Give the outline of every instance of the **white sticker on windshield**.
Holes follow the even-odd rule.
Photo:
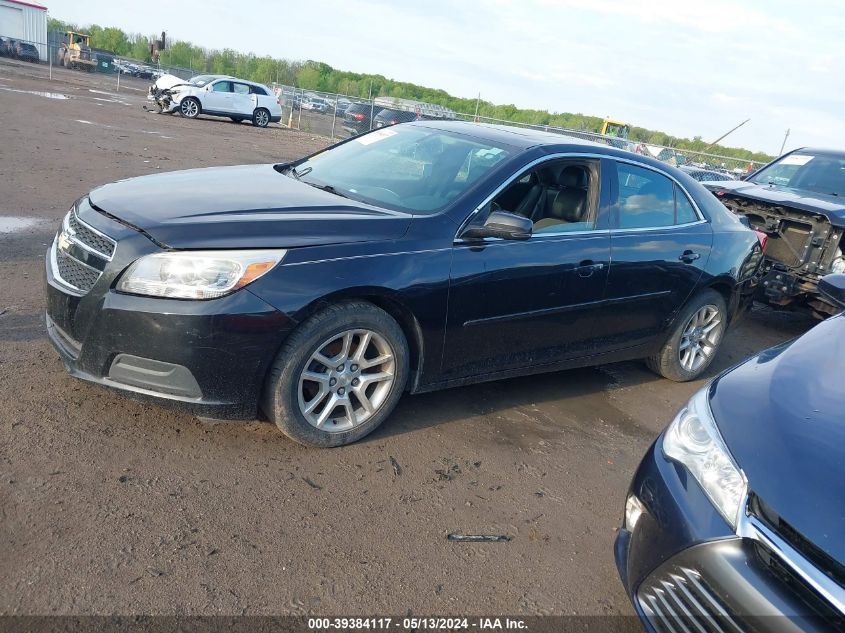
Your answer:
[[[811,155],[799,154],[793,154],[788,156],[781,160],[779,164],[784,165],[805,165],[816,157]]]
[[[368,145],[392,136],[397,135],[396,131],[384,128],[359,137],[361,138],[356,139],[359,144]]]

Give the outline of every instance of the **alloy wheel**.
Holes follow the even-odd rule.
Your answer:
[[[184,116],[191,118],[197,116],[198,112],[198,107],[196,102],[191,99],[187,99],[182,102],[181,107],[181,111]]]
[[[336,334],[319,345],[306,363],[298,381],[298,402],[301,413],[312,426],[325,432],[334,433],[347,431],[361,425],[374,415],[386,401],[394,382],[396,367],[395,353],[385,338],[376,332],[365,329],[353,329]]]
[[[264,127],[268,125],[269,121],[269,115],[265,110],[260,110],[255,114],[256,122],[259,127]]]
[[[722,319],[720,311],[716,305],[709,304],[702,307],[694,313],[683,329],[679,347],[679,358],[682,368],[690,372],[695,372],[712,357],[716,350],[722,333],[720,326]]]

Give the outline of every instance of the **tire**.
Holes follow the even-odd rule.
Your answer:
[[[403,394],[409,371],[408,345],[401,327],[390,315],[370,303],[359,301],[351,301],[330,306],[306,320],[289,337],[282,347],[268,373],[262,396],[262,409],[284,434],[298,443],[312,447],[335,447],[350,444],[366,436],[380,426],[393,410]],[[326,362],[316,359],[319,354]],[[388,358],[374,364],[363,365]],[[362,392],[364,400],[358,398]]]
[[[181,102],[179,106],[179,110],[182,115],[183,116],[190,119],[196,119],[202,111],[200,101],[193,97],[186,97]]]
[[[646,359],[646,363],[652,371],[668,379],[679,382],[694,380],[704,373],[715,357],[723,339],[727,321],[727,310],[724,298],[715,290],[707,289],[694,296],[686,305],[678,316],[668,338],[658,353]]]
[[[270,112],[265,108],[257,108],[253,114],[252,121],[254,126],[262,128],[267,127],[270,121]]]

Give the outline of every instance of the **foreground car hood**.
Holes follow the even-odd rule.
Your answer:
[[[788,344],[767,350],[720,378],[716,383],[711,406],[726,444],[749,480],[749,488],[806,538],[841,563],[845,563],[845,540],[842,536],[845,525],[845,392],[842,382],[845,365],[845,316],[839,315],[822,322],[800,338]]]
[[[787,206],[809,212],[825,215],[833,224],[845,225],[845,202],[840,197],[793,189],[757,184],[744,181],[720,181],[702,183],[711,191],[723,191],[731,195],[746,197],[752,200]]]
[[[242,166],[186,170],[129,179],[105,185],[92,191],[89,197],[94,207],[140,229],[165,246],[177,248],[277,248],[397,239],[405,233],[411,220],[411,215],[366,205],[320,190],[281,174],[270,165]]]

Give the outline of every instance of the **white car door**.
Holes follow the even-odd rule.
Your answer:
[[[228,80],[218,80],[210,85],[202,98],[202,104],[203,110],[212,113],[231,113],[233,110],[233,102],[232,81]]]
[[[233,82],[233,87],[232,104],[233,108],[232,111],[238,114],[251,117],[255,109],[255,95],[250,94],[250,86],[246,84],[237,82]]]

